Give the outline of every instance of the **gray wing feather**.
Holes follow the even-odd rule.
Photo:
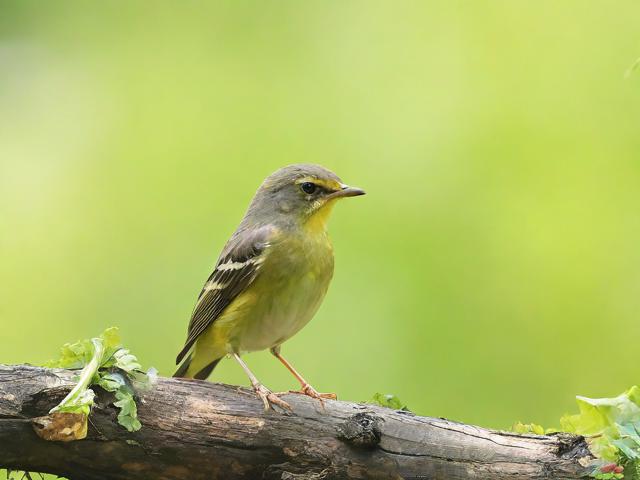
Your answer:
[[[176,365],[180,362],[188,352],[201,334],[216,320],[233,300],[252,283],[258,273],[264,257],[265,252],[275,232],[274,227],[266,226],[252,231],[246,230],[240,230],[235,233],[224,248],[212,273],[205,284],[199,296],[189,324],[187,339],[183,348],[177,356]],[[215,285],[219,288],[207,288]]]

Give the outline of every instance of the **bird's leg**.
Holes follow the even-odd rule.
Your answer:
[[[233,356],[243,369],[249,378],[255,392],[263,402],[265,410],[269,410],[274,404],[286,410],[292,411],[291,406],[268,389],[262,384],[259,381],[243,360],[242,360],[238,354],[234,353]]]
[[[280,353],[280,349],[279,346],[271,349],[271,353],[288,369],[299,382],[301,385],[301,391],[292,391],[289,393],[299,393],[321,400],[326,399],[330,399],[334,400],[338,398],[335,393],[320,393],[315,390],[295,369]]]

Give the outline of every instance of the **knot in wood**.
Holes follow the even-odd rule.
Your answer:
[[[560,458],[567,459],[578,459],[591,456],[589,449],[584,437],[561,432],[550,435],[558,439],[558,446],[557,453]]]
[[[383,420],[379,417],[371,413],[363,412],[350,416],[343,424],[339,426],[339,437],[354,445],[359,447],[370,448],[377,446],[380,442],[381,438],[381,431],[380,427]]]

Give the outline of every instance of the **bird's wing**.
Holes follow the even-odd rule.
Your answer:
[[[197,339],[221,314],[228,305],[243,291],[251,284],[256,277],[267,254],[268,249],[278,230],[270,226],[265,226],[252,231],[244,230],[236,232],[226,245],[212,273],[205,284],[199,296],[189,324],[187,339],[183,348],[177,356],[176,363],[177,365],[191,348]]]

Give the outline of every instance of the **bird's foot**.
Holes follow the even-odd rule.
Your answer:
[[[274,406],[272,405],[276,405],[286,411],[293,411],[290,405],[268,389],[262,384],[258,384],[254,386],[254,391],[263,402],[265,410],[268,410]]]
[[[336,400],[338,396],[334,393],[320,393],[315,390],[311,385],[306,384],[299,390],[295,391],[291,391],[288,393],[302,394],[321,401],[321,404],[324,399]]]

